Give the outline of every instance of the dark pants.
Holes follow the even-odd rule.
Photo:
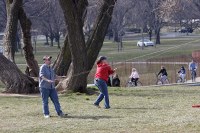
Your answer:
[[[107,86],[106,81],[105,81],[101,79],[95,79],[94,82],[95,84],[98,88],[100,92],[100,93],[94,104],[97,105],[99,105],[102,100],[104,99],[105,101],[104,106],[105,104],[105,108],[110,108],[109,102],[109,98]]]
[[[137,82],[139,78],[131,78],[131,81],[134,82],[135,86],[137,86]]]
[[[120,82],[119,78],[113,78],[112,82],[112,86],[115,87],[120,87]]]
[[[55,107],[55,109],[58,115],[61,115],[62,113],[60,105],[58,98],[57,91],[54,89],[52,89],[40,88],[40,92],[42,97],[43,107],[43,111],[44,115],[49,115],[49,111],[48,100],[49,96],[50,98],[53,103]]]

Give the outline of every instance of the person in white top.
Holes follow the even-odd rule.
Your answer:
[[[135,86],[137,86],[137,82],[139,78],[139,75],[136,69],[134,68],[132,68],[132,72],[129,78],[131,78],[131,81],[135,83]]]

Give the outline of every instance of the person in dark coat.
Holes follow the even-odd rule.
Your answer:
[[[112,80],[112,86],[115,87],[120,87],[120,80],[117,74],[115,74]]]

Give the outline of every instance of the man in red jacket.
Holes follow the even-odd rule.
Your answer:
[[[104,97],[105,99],[105,104],[104,102],[105,108],[105,109],[109,109],[110,107],[109,102],[109,98],[107,86],[107,82],[109,77],[109,75],[113,74],[115,72],[115,68],[113,71],[109,65],[107,61],[107,58],[103,56],[100,56],[97,61],[97,70],[95,76],[94,82],[95,84],[98,88],[100,92],[100,93],[97,99],[94,104],[95,106],[100,107],[99,105],[101,101],[102,101]]]

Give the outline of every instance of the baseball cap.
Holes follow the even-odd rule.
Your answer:
[[[44,55],[43,60],[51,60],[52,56],[45,56]]]
[[[98,60],[97,58],[97,63],[98,65],[101,61],[106,60],[108,59],[104,56],[99,56]]]
[[[104,56],[100,56],[99,59],[100,61],[108,59]]]

